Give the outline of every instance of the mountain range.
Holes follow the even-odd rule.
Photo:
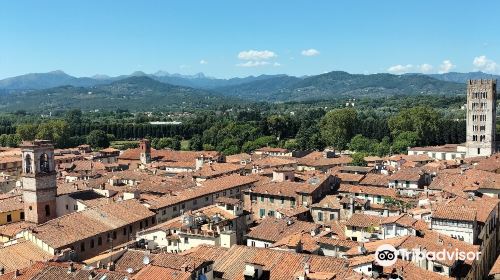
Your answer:
[[[255,101],[280,102],[322,100],[333,100],[341,98],[362,97],[377,98],[398,95],[415,95],[430,94],[451,95],[464,94],[466,79],[491,78],[498,79],[500,77],[480,72],[435,74],[412,74],[396,75],[384,73],[366,75],[335,71],[313,76],[299,77],[284,75],[271,75],[251,76],[243,78],[219,79],[206,76],[202,73],[191,75],[172,74],[161,71],[151,74],[140,72],[113,77],[98,75],[91,77],[73,77],[61,71],[28,74],[0,80],[0,111],[25,110],[49,110],[73,108],[110,110],[119,108],[137,111],[156,110],[174,110],[246,103]]]

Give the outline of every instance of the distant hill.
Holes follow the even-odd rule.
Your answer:
[[[62,71],[58,70],[46,73],[32,73],[5,79],[0,80],[0,89],[7,90],[20,90],[39,89],[43,89],[65,85],[80,86],[90,86],[98,84],[103,83],[104,80],[100,80],[89,78],[78,78],[68,75]]]
[[[461,83],[465,83],[467,80],[472,79],[496,79],[500,81],[500,75],[486,74],[488,73],[480,72],[459,73],[457,72],[448,72],[450,73],[438,74],[428,74],[428,76],[441,80],[446,81]]]
[[[292,101],[324,100],[349,97],[380,97],[396,95],[435,94],[463,94],[465,90],[465,84],[462,84],[440,80],[427,76],[418,74],[412,75],[372,74],[373,75],[351,74],[340,71],[335,71],[323,74],[307,77],[303,79],[293,77],[285,76],[228,87],[214,89],[222,94],[250,100],[258,100],[277,101],[281,102]]]
[[[385,73],[366,75],[335,71],[319,75],[298,78],[285,75],[270,75],[252,76],[244,78],[218,79],[207,77],[201,73],[191,76],[185,76],[163,72],[152,74],[137,72],[112,78],[102,75],[91,78],[76,78],[59,71],[42,74],[30,74],[0,81],[4,85],[9,84],[7,88],[0,87],[0,110],[51,110],[73,108],[79,108],[87,110],[98,109],[112,110],[119,108],[136,111],[165,110],[172,110],[215,107],[222,105],[243,104],[256,101],[275,102],[294,102],[368,97],[375,98],[404,95],[459,95],[465,93],[465,82],[446,81],[442,79],[458,80],[478,77],[470,73],[449,73],[450,75],[441,74],[435,77],[421,74],[394,75]],[[50,85],[57,85],[51,88],[42,88]]]
[[[163,71],[159,71],[153,74],[147,74],[141,71],[136,71],[129,75],[123,75],[112,77],[105,75],[95,75],[91,77],[84,77],[78,78],[67,74],[62,71],[58,70],[46,73],[32,73],[0,80],[0,90],[9,91],[20,91],[46,89],[56,87],[65,86],[86,87],[107,84],[124,79],[132,77],[149,77],[158,81],[174,85],[204,89],[210,89],[218,87],[231,86],[255,81],[268,79],[277,76],[284,76],[282,75],[270,75],[250,76],[242,78],[219,79],[206,76],[202,73],[191,75],[172,74]]]
[[[115,110],[119,108],[135,111],[173,110],[214,107],[226,104],[244,104],[235,98],[228,98],[203,90],[166,84],[152,79],[146,76],[135,76],[116,81],[109,84],[86,87],[63,86],[54,88],[5,94],[0,96],[0,111],[7,111],[23,110],[32,111],[45,111],[75,108],[80,108],[84,110]]]

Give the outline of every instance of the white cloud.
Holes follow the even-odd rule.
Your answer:
[[[206,64],[208,64],[208,61],[207,61],[203,59],[202,60],[201,59],[199,63],[203,65]]]
[[[316,56],[320,54],[320,52],[318,50],[314,49],[310,48],[312,49],[302,50],[301,54],[304,56]]]
[[[270,63],[266,61],[248,61],[244,63],[237,64],[237,66],[242,67],[255,67],[269,65]]]
[[[273,62],[275,63],[272,65],[276,67],[281,66],[281,64],[277,62]]]
[[[477,70],[485,72],[492,72],[496,73],[498,69],[498,64],[494,61],[490,59],[489,59],[484,55],[482,55],[474,58],[473,63],[475,70]]]
[[[451,61],[452,60],[444,60],[440,66],[439,65],[439,69],[438,73],[442,74],[450,72],[450,71],[456,67]]]
[[[417,67],[420,72],[425,74],[429,73],[433,70],[433,66],[429,64],[423,63],[425,64],[422,64]]]
[[[408,65],[395,65],[388,68],[387,71],[390,73],[397,74],[401,74],[411,72],[414,68],[415,67],[411,64],[406,64]]]
[[[277,57],[277,56],[274,52],[267,50],[257,51],[259,50],[249,50],[247,51],[242,51],[238,54],[238,58],[242,60],[250,60],[254,61],[261,60],[266,60]]]
[[[192,66],[188,65],[183,64],[178,67],[181,69],[187,69],[191,67]]]

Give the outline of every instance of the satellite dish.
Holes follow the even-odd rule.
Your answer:
[[[146,255],[143,259],[143,263],[144,265],[148,265],[150,262],[150,258],[147,256]]]
[[[135,271],[134,270],[133,268],[127,268],[126,272],[127,270],[127,273],[131,274]]]

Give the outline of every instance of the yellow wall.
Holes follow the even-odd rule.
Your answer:
[[[10,214],[12,218],[12,221],[10,222],[9,223],[22,221],[21,220],[21,212],[23,212],[25,211],[20,209],[18,210],[8,212],[4,212],[0,213],[0,225],[4,225],[8,223],[7,220],[7,216]]]
[[[356,230],[353,230],[352,227],[348,226],[346,226],[345,230],[345,234],[347,238],[357,237],[357,241],[361,241],[364,239],[363,236],[367,231],[368,227],[364,228],[356,227]],[[373,227],[374,232],[375,231],[379,231],[381,229],[378,227]]]

